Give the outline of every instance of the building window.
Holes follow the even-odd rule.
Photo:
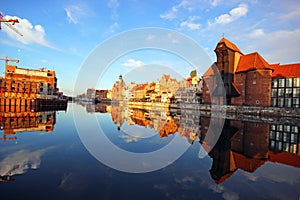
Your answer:
[[[253,84],[256,84],[256,80],[255,81],[254,79]]]
[[[295,78],[293,79],[294,87],[299,87],[300,85],[300,77]]]
[[[272,97],[277,97],[277,88],[274,89],[273,87],[272,92]]]
[[[291,78],[287,78],[286,81],[286,87],[292,87],[293,85],[293,79]]]
[[[272,86],[273,88],[277,88],[278,86],[278,81],[277,80],[279,79],[272,79]]]
[[[277,98],[272,98],[272,106],[276,107],[277,105]]]
[[[292,92],[293,92],[292,88],[286,88],[285,95],[287,97],[292,97]]]
[[[284,95],[284,90],[285,89],[281,88],[279,89],[278,90],[278,97],[283,97]]]
[[[284,107],[284,99],[282,98],[278,98],[278,107]]]
[[[286,103],[285,107],[292,107],[292,99],[290,98],[286,98],[285,101],[285,105]]]
[[[299,98],[294,98],[293,101],[293,107],[299,107]]]
[[[284,87],[285,85],[285,79],[283,78],[279,79],[278,78],[279,85],[278,83],[279,87]]]
[[[299,97],[299,92],[300,94],[299,89],[299,88],[293,88],[293,97]]]
[[[261,102],[258,100],[256,100],[256,104],[259,104]]]

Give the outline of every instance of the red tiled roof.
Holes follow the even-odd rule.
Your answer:
[[[241,72],[253,70],[258,69],[273,69],[270,65],[259,53],[256,52],[242,56],[241,57],[238,64],[236,71],[237,72]]]
[[[243,56],[243,54],[236,45],[231,42],[225,38],[224,37],[219,41],[217,46],[221,43],[225,43],[226,47],[227,47],[232,50],[236,52],[238,52],[242,54]]]
[[[274,70],[273,74],[272,75],[273,78],[278,77],[300,77],[300,63],[295,63],[297,64],[287,64],[283,65],[275,64],[271,65]]]
[[[212,67],[209,67],[207,71],[203,74],[203,77],[210,76],[211,76],[215,75],[214,71]]]

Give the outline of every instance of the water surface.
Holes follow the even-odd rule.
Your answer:
[[[1,179],[0,185],[1,199],[256,199],[299,199],[300,193],[299,187],[300,177],[299,122],[293,120],[281,124],[277,122],[263,123],[259,120],[244,120],[224,119],[224,126],[215,146],[211,147],[205,143],[205,138],[209,133],[209,126],[215,119],[205,116],[201,116],[189,111],[173,112],[162,109],[142,109],[123,107],[116,105],[111,106],[99,105],[85,105],[69,104],[67,111],[54,111],[23,113],[1,113],[0,173]],[[189,145],[187,150],[179,159],[162,169],[146,173],[127,173],[113,169],[101,163],[90,153],[81,140],[83,132],[78,135],[73,117],[73,112],[79,112],[88,129],[90,119],[95,118],[109,140],[118,147],[130,152],[145,153],[161,149],[172,141],[176,136],[180,136],[181,143]],[[204,150],[209,153],[205,156],[200,152]]]

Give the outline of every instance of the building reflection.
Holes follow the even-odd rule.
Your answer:
[[[107,112],[111,114],[112,120],[116,125],[118,130],[121,130],[122,125],[126,122],[129,126],[136,125],[146,127],[155,130],[161,138],[167,137],[171,134],[178,134],[187,140],[191,144],[200,144],[206,150],[213,161],[210,171],[212,179],[218,184],[222,183],[239,169],[251,173],[255,171],[266,162],[274,162],[300,168],[300,140],[299,121],[295,121],[278,123],[267,123],[263,122],[258,119],[254,120],[243,121],[235,119],[230,119],[212,118],[201,114],[195,110],[184,109],[174,112],[170,112],[169,108],[155,107],[146,107],[140,108],[127,106],[97,104],[88,109],[90,111],[103,113]],[[206,141],[207,137],[218,142],[214,145],[210,146]],[[220,136],[213,133],[221,131]]]
[[[231,176],[238,169],[251,173],[255,171],[266,162],[275,162],[299,168],[300,166],[299,139],[298,124],[291,125],[271,124],[252,122],[245,122],[234,120],[230,120],[226,119],[224,127],[219,140],[209,153],[209,155],[213,160],[210,172],[212,178],[217,184],[221,183]],[[209,124],[210,118],[203,118],[206,124]],[[205,135],[205,129],[201,134]],[[199,141],[202,143],[203,139]]]
[[[0,131],[3,131],[3,135],[1,139],[5,142],[9,140],[17,140],[16,134],[22,132],[30,132],[34,131],[47,132],[51,132],[54,130],[54,126],[56,122],[56,111],[51,108],[47,109],[45,106],[41,109],[37,109],[33,110],[28,107],[20,107],[20,110],[16,110],[9,112],[1,110],[0,113]]]

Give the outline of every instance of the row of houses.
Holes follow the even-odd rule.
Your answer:
[[[299,108],[300,104],[300,63],[292,64],[270,64],[257,52],[245,54],[234,44],[225,38],[222,38],[217,44],[215,50],[217,60],[204,74],[200,79],[195,71],[190,76],[179,81],[169,75],[163,74],[159,81],[139,84],[132,82],[126,85],[121,74],[118,79],[114,84],[111,91],[109,90],[98,91],[93,89],[88,89],[87,94],[88,98],[106,98],[115,101],[163,102],[164,103],[176,103],[180,102],[187,103],[216,104],[220,105],[251,106],[280,107],[288,107]]]
[[[114,83],[112,90],[112,100],[117,101],[130,101],[161,102],[165,103],[176,102],[201,102],[202,84],[201,79],[196,75],[193,76],[186,79],[184,77],[180,82],[173,78],[169,75],[163,74],[160,80],[154,82],[138,84],[131,82],[127,85],[124,81],[121,74],[119,77],[119,80]]]

